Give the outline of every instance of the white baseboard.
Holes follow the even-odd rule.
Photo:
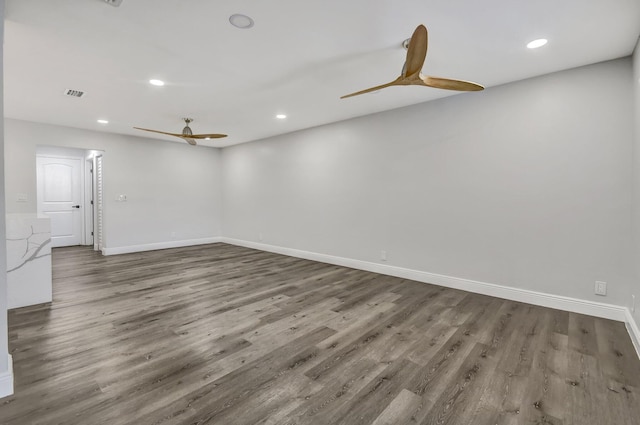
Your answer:
[[[640,357],[640,329],[633,316],[630,310],[626,308],[626,326],[631,338],[633,344],[639,357]]]
[[[294,249],[223,237],[220,242],[316,261],[367,271],[433,284],[525,303],[567,311],[624,322],[627,322],[627,309],[621,306],[578,299],[489,283],[387,265]]]
[[[189,246],[208,244],[221,242],[221,237],[208,237],[210,238],[205,238],[185,240],[175,240],[163,242],[146,244],[117,247],[102,247],[102,255],[113,255],[139,252],[156,250]]]
[[[14,390],[13,369],[13,364],[12,357],[10,354],[8,357],[8,368],[7,372],[0,374],[0,398],[8,396],[13,394]]]

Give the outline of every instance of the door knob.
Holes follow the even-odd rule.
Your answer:
[[[80,205],[75,205],[71,207],[74,208],[79,209],[80,207]]]

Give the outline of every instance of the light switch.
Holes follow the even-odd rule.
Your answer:
[[[28,194],[24,193],[18,193],[17,196],[17,202],[28,202]]]

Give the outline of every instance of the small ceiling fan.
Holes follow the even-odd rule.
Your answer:
[[[191,129],[188,125],[194,120],[191,118],[182,118],[185,122],[186,126],[183,128],[182,133],[172,133],[149,129],[136,127],[132,127],[135,129],[151,132],[167,135],[178,137],[183,139],[191,145],[196,145],[196,139],[204,140],[227,137],[227,134],[193,134]]]
[[[405,63],[400,76],[395,80],[389,83],[373,87],[363,90],[342,96],[341,99],[359,95],[379,90],[386,87],[395,86],[417,85],[450,90],[465,91],[480,91],[485,88],[481,85],[467,81],[428,76],[422,76],[421,71],[427,54],[428,42],[427,28],[423,25],[419,25],[414,32],[408,43],[403,43],[407,49],[407,54]]]

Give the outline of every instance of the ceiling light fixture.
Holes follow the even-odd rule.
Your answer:
[[[97,122],[101,124],[108,124],[109,122],[108,120],[102,119],[98,119]]]
[[[537,39],[532,41],[527,44],[527,48],[531,49],[535,49],[543,46],[547,44],[548,40],[546,39]]]
[[[196,140],[205,139],[214,139],[226,137],[228,136],[225,134],[217,134],[213,133],[201,134],[194,134],[192,130],[189,126],[190,123],[194,121],[193,118],[186,117],[181,119],[185,122],[185,127],[183,128],[181,133],[173,133],[157,130],[138,127],[133,127],[134,129],[167,135],[181,138],[191,145],[197,145]]]
[[[164,81],[156,79],[153,79],[149,80],[149,83],[155,86],[163,86],[165,85]]]
[[[277,114],[276,117],[278,119],[286,119],[287,117],[287,115],[283,114]]]
[[[229,22],[234,26],[241,29],[248,29],[254,27],[254,22],[252,18],[246,15],[240,14],[234,14],[229,17]]]

